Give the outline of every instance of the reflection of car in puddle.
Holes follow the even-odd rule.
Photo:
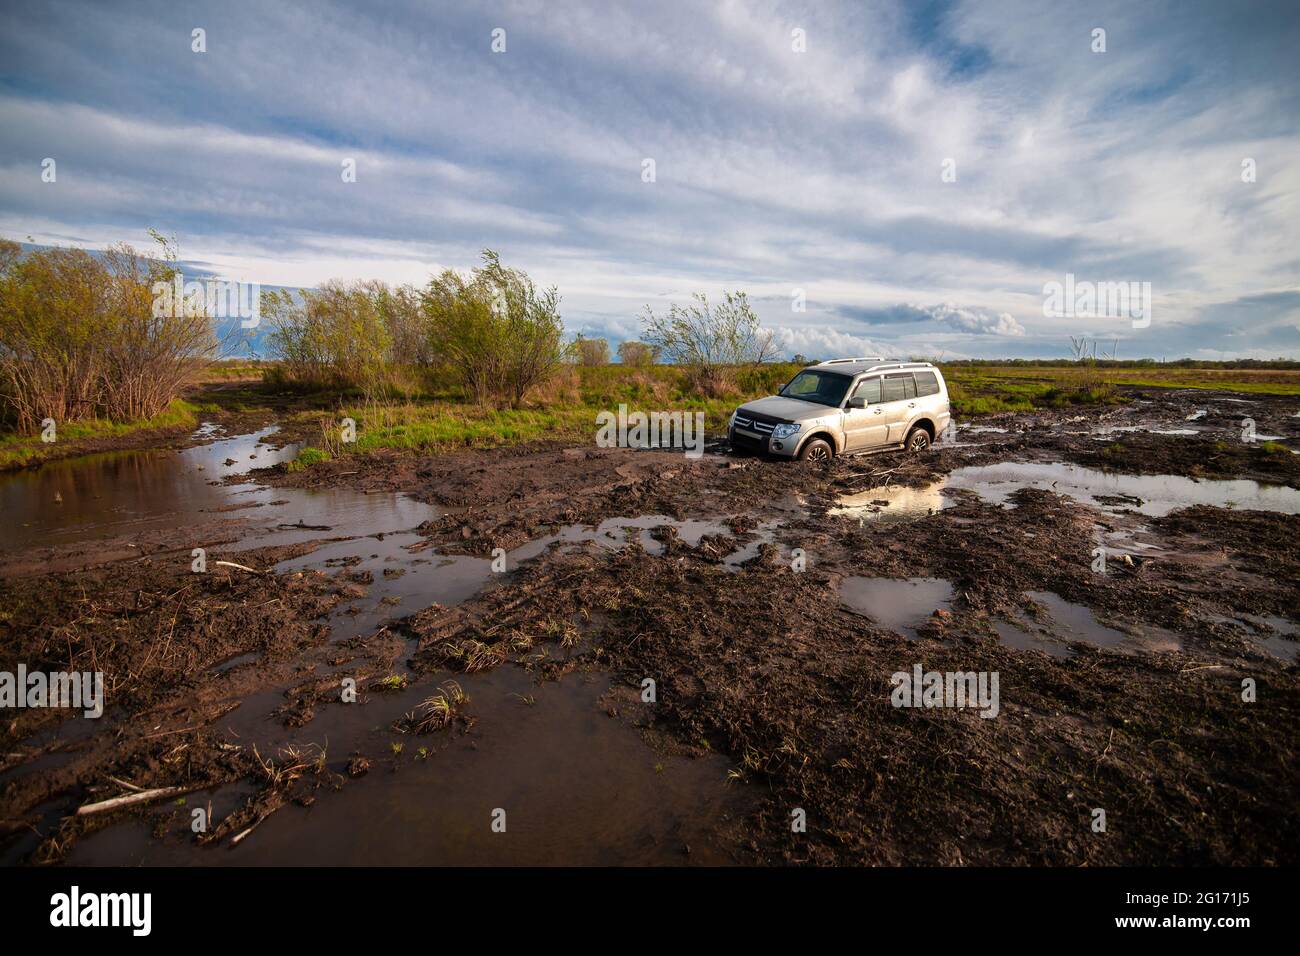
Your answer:
[[[900,485],[874,488],[866,491],[841,497],[838,504],[827,512],[832,515],[845,515],[863,520],[870,520],[884,523],[921,517],[931,514],[949,506],[952,502],[942,494],[945,482],[937,482],[926,487],[916,488]]]

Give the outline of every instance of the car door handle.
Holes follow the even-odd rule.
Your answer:
[[[915,403],[913,402],[909,402],[908,405],[909,408],[913,408],[915,407]]]
[[[874,409],[874,414],[878,415],[882,414],[883,409],[879,408],[875,408],[877,409]]]

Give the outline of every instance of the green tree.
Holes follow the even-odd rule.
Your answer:
[[[658,359],[658,349],[648,343],[637,341],[626,341],[619,344],[617,351],[621,362],[624,366],[637,367],[643,367],[653,365]]]
[[[462,384],[468,394],[481,404],[493,402],[514,407],[521,405],[529,390],[551,379],[568,353],[563,343],[563,325],[558,310],[559,297],[556,289],[538,290],[525,272],[503,266],[494,250],[483,250],[483,264],[467,277],[449,269],[430,281],[422,296],[432,347],[439,367]]]
[[[645,311],[643,340],[659,348],[669,361],[686,369],[688,380],[696,389],[712,396],[733,390],[736,372],[743,368],[756,366],[774,357],[775,347],[772,333],[762,328],[744,292],[726,292],[722,303],[712,307],[703,293],[693,295],[696,304],[685,306],[673,304],[665,315],[657,315],[647,304]]]

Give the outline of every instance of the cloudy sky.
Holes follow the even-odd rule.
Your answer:
[[[486,245],[560,292],[567,329],[620,340],[637,336],[641,309],[742,288],[790,353],[1064,357],[1072,333],[1117,340],[1119,357],[1300,357],[1300,4],[1293,2],[939,2],[777,3],[753,0],[707,2],[297,3],[4,2],[0,7],[0,237],[97,248],[122,239],[146,247],[149,227],[178,236],[185,260],[231,280],[309,287],[333,276],[420,283],[442,267],[471,268]],[[1044,316],[1044,286],[1069,274],[1081,282],[1150,282],[1150,324],[1112,316]],[[42,181],[44,159],[55,159],[55,182]],[[344,182],[343,163],[355,160],[356,182]],[[202,28],[207,52],[193,52],[196,28]]]

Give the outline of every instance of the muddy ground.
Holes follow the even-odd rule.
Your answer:
[[[601,681],[583,705],[643,744],[656,773],[691,784],[634,811],[681,818],[641,838],[665,845],[647,861],[848,864],[1295,864],[1297,856],[1297,722],[1300,706],[1294,623],[1300,616],[1300,517],[1291,497],[1300,482],[1300,401],[1215,393],[1127,389],[1122,407],[1004,416],[953,432],[928,455],[857,457],[814,468],[732,455],[717,445],[698,461],[677,453],[539,444],[421,458],[393,454],[336,460],[293,474],[278,467],[251,474],[270,496],[327,492],[384,500],[399,494],[429,507],[428,517],[402,534],[342,528],[324,511],[289,544],[248,549],[258,539],[225,532],[207,573],[190,571],[196,526],[118,533],[119,541],[29,546],[0,554],[0,664],[50,670],[103,670],[109,687],[107,713],[97,722],[50,710],[5,711],[0,734],[0,845],[6,862],[84,861],[131,862],[111,836],[132,829],[185,862],[216,862],[217,847],[276,845],[290,827],[325,841],[330,801],[358,813],[421,763],[444,768],[437,787],[455,789],[460,768],[510,732],[512,717],[488,693],[544,720],[549,688]],[[1001,706],[993,719],[968,708],[897,708],[891,702],[891,674],[922,670],[998,673]],[[188,791],[114,812],[76,817],[84,804],[167,785]],[[189,813],[215,799],[220,807],[206,833],[191,832]],[[425,589],[422,575],[465,578],[463,589]],[[1244,417],[1271,443],[1241,441]],[[617,768],[595,757],[581,766],[594,777]],[[619,834],[599,830],[586,838],[620,848]],[[359,688],[356,705],[340,699],[345,677]],[[596,783],[565,780],[575,799]]]

